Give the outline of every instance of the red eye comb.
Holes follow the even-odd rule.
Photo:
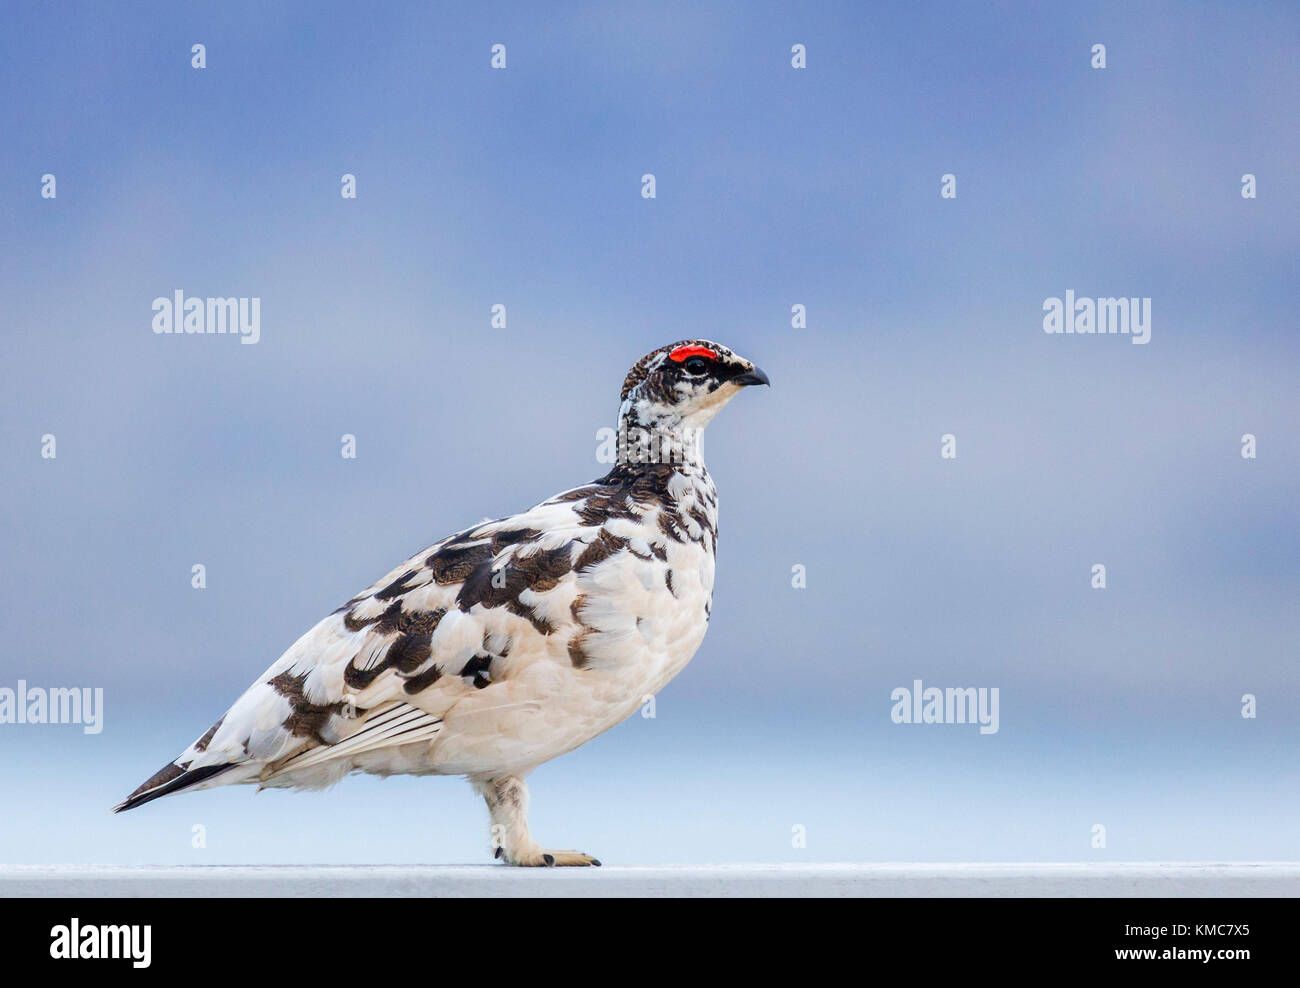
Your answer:
[[[716,354],[706,347],[691,345],[685,345],[676,348],[669,353],[669,359],[675,362],[682,362],[692,357],[702,357],[711,360],[716,360]]]

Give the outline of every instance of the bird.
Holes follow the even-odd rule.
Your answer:
[[[178,792],[241,783],[266,788],[321,789],[352,773],[464,776],[487,803],[493,856],[514,866],[600,866],[600,860],[581,851],[544,849],[529,833],[527,776],[542,763],[573,750],[628,718],[687,666],[705,637],[712,613],[719,498],[703,459],[702,432],[721,408],[747,386],[771,384],[764,371],[722,344],[697,338],[657,348],[636,361],[623,380],[613,463],[604,477],[560,493],[523,512],[463,529],[407,559],[310,629],[281,655],[202,736],[113,808],[118,813]]]

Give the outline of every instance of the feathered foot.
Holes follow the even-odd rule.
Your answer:
[[[600,866],[601,862],[591,855],[571,850],[548,850],[541,847],[531,838],[526,821],[528,790],[522,779],[515,775],[493,778],[472,779],[473,786],[484,798],[489,808],[494,856],[510,865],[528,867],[565,867]]]

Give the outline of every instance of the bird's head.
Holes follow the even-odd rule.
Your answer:
[[[721,344],[706,340],[686,340],[659,348],[645,355],[630,369],[623,383],[621,417],[625,423],[652,429],[700,431],[727,402],[746,386],[770,383],[765,373],[751,362]]]

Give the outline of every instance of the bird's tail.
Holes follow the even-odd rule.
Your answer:
[[[234,767],[236,764],[230,762],[193,768],[186,768],[175,762],[170,762],[141,785],[124,800],[113,808],[114,813],[129,810],[155,799],[196,786]]]

